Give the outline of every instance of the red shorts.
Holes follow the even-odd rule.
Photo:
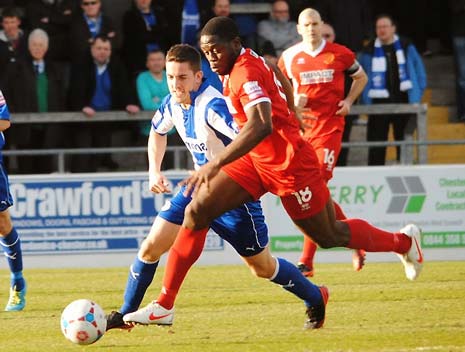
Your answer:
[[[308,137],[306,140],[312,145],[317,155],[320,165],[321,169],[321,173],[325,181],[328,182],[333,176],[333,170],[336,165],[337,160],[341,150],[342,136],[342,131],[337,130],[329,134],[321,136]]]
[[[315,154],[310,144],[306,143],[302,143],[300,147],[296,152],[286,168],[274,167],[268,163],[252,158],[249,153],[222,168],[229,176],[255,198],[253,199],[258,199],[265,193],[270,192],[281,197],[284,206],[291,218],[296,220],[309,217],[318,213],[325,207],[329,197],[329,191],[324,180],[321,176],[319,166],[316,161]]]

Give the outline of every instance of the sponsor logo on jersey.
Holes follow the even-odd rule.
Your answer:
[[[195,141],[193,141],[185,140],[185,144],[190,151],[203,153],[207,151],[207,148],[205,143],[199,143]]]
[[[322,70],[318,70],[301,72],[299,76],[300,76],[300,79],[301,85],[306,85],[324,83],[332,82],[334,77],[334,69],[326,69]]]
[[[250,81],[245,83],[244,82],[243,88],[245,92],[249,97],[250,101],[264,95],[262,88],[260,86],[257,81]]]

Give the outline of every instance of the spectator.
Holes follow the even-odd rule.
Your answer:
[[[238,13],[231,16],[236,23],[239,29],[240,38],[243,43],[245,47],[248,47],[258,51],[259,47],[258,48],[257,28],[258,22],[257,18],[255,14]],[[235,4],[250,3],[250,0],[231,0],[231,4]],[[266,2],[261,0],[257,0],[253,2]]]
[[[158,110],[163,98],[169,93],[165,69],[165,53],[159,49],[147,53],[146,66],[148,70],[140,73],[137,77],[136,86],[140,104],[143,110],[147,110],[154,111]],[[150,133],[151,125],[150,121],[139,123],[140,133],[144,136],[143,140],[145,144]]]
[[[452,15],[452,24],[451,28],[453,45],[453,49],[455,57],[456,67],[456,78],[457,100],[456,98],[458,120],[465,122],[465,0],[449,0],[449,4]]]
[[[2,12],[2,26],[3,30],[0,30],[0,89],[4,86],[4,82],[7,72],[13,70],[16,63],[19,57],[24,57],[27,52],[27,34],[20,28],[21,22],[21,14],[18,8],[12,7],[4,8]]]
[[[270,63],[275,66],[277,66],[278,61],[279,57],[277,56],[276,51],[272,42],[267,40],[261,46],[261,50],[260,52],[263,57]]]
[[[69,60],[68,44],[69,36],[69,31],[73,13],[73,0],[40,0],[36,1],[30,1],[26,7],[26,16],[29,22],[30,28],[40,28],[46,31],[50,39],[49,44],[49,50],[47,51],[47,55],[50,59],[55,60],[65,61]]]
[[[371,34],[373,18],[372,16],[371,3],[369,0],[318,0],[316,6],[322,16],[323,22],[331,23],[337,36],[336,42],[345,46],[358,54],[363,47],[365,41],[367,41]]]
[[[179,43],[186,43],[195,46],[197,45],[197,33],[201,26],[203,19],[207,17],[209,12],[211,9],[211,0],[165,0],[165,7],[169,21],[170,28],[167,34],[169,38],[168,46]]]
[[[376,20],[376,39],[368,44],[359,59],[368,76],[368,83],[362,95],[362,103],[366,104],[407,103],[420,103],[426,84],[426,73],[421,57],[413,44],[405,38],[399,37],[396,33],[396,26],[392,18],[388,15],[379,15]],[[410,114],[403,115],[395,114],[386,114],[382,115],[369,116],[367,128],[367,141],[386,141],[388,137],[389,127],[393,125],[395,141],[403,140],[405,129],[409,120],[415,118]],[[369,148],[368,165],[385,165],[386,147]],[[397,147],[397,160],[400,161],[400,148]]]
[[[76,15],[72,21],[70,32],[71,61],[73,63],[86,61],[89,55],[90,45],[94,39],[99,35],[101,35],[111,39],[115,38],[116,32],[112,20],[101,12],[101,0],[81,0],[80,2],[82,11]]]
[[[231,13],[230,10],[230,1],[228,0],[213,0],[213,5],[209,10],[205,11],[200,15],[202,15],[201,20],[201,27],[203,27],[207,21],[216,16],[230,17]]]
[[[146,68],[146,64],[147,54],[152,51],[158,49],[165,51],[168,49],[168,39],[166,34],[168,33],[168,18],[163,7],[149,0],[134,0],[132,7],[124,14],[122,24],[123,36],[122,55],[130,76],[135,78],[138,74]]]
[[[61,65],[48,59],[46,54],[48,50],[49,38],[45,31],[39,28],[32,31],[28,38],[28,44],[29,54],[27,58],[18,61],[16,69],[7,73],[6,92],[11,112],[56,112],[65,110],[65,77]],[[64,147],[65,133],[63,125],[59,124],[19,124],[8,132],[13,134],[10,142],[15,144],[17,149],[44,149]],[[49,173],[57,170],[57,166],[50,156],[24,156],[18,158],[18,173]]]
[[[112,55],[112,48],[110,39],[99,34],[91,43],[91,56],[86,62],[72,65],[70,85],[70,104],[72,109],[76,111],[82,111],[87,117],[92,118],[97,111],[124,110],[131,114],[139,112],[139,107],[135,104],[136,100],[135,93],[130,85],[125,68],[116,55]],[[82,123],[74,131],[74,147],[112,147],[112,134],[131,128],[131,123],[119,123],[116,128],[113,123],[98,122],[90,124]],[[92,158],[88,155],[78,155],[72,162],[72,172],[96,171],[99,166],[113,171],[119,166],[107,155],[103,158]]]
[[[336,35],[335,34],[334,28],[328,23],[324,23],[323,22],[321,32],[322,30],[322,36],[326,41],[331,43],[335,42]]]
[[[273,2],[270,14],[268,19],[263,20],[258,23],[257,30],[259,47],[261,48],[264,42],[267,41],[271,42],[275,48],[277,57],[279,57],[284,50],[301,40],[301,38],[297,31],[297,23],[290,20],[289,9],[288,3],[284,0],[277,0]]]

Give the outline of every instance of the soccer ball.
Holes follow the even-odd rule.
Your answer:
[[[102,337],[106,330],[107,323],[103,309],[99,305],[92,301],[87,299],[79,299],[70,303],[63,311],[61,317],[61,328],[62,332],[67,339],[72,342],[81,345],[86,345],[94,343]]]

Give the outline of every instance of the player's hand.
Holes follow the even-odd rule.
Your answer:
[[[336,115],[343,116],[349,115],[351,107],[352,104],[346,100],[341,100],[338,104],[338,106],[340,109],[336,111]]]
[[[313,126],[309,123],[310,121],[308,120],[316,120],[316,118],[312,115],[311,110],[310,108],[300,108],[296,106],[294,110],[296,117],[298,120],[300,125],[300,129],[301,129],[303,133],[306,129],[309,129]]]
[[[214,161],[212,161],[202,166],[199,170],[191,172],[190,176],[179,184],[187,186],[184,192],[185,197],[190,195],[193,197],[196,195],[202,184],[205,184],[208,190],[209,185],[209,181],[220,171],[221,167],[217,165]]]
[[[162,193],[171,193],[171,191],[169,188],[169,183],[167,179],[163,174],[159,173],[154,173],[149,176],[149,183],[150,191],[157,194]]]

